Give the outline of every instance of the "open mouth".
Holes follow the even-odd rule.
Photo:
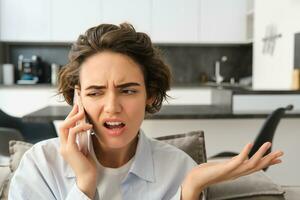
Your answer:
[[[104,128],[105,127],[108,129],[119,129],[124,127],[126,125],[124,123],[120,122],[104,122],[103,126],[104,124]]]

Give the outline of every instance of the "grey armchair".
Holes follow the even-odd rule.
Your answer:
[[[6,128],[0,127],[0,164],[5,164],[9,163],[9,141],[14,140],[16,140],[23,141],[24,139],[22,135],[18,130],[10,128]]]

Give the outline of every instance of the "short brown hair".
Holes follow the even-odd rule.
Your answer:
[[[146,105],[146,112],[150,113],[154,113],[160,110],[162,103],[162,101],[168,97],[166,93],[170,88],[171,73],[168,65],[163,60],[160,51],[152,44],[151,40],[147,34],[140,32],[136,32],[133,26],[127,23],[123,23],[118,26],[110,24],[103,24],[89,29],[82,35],[80,35],[76,42],[73,44],[69,53],[69,63],[63,67],[58,76],[58,88],[59,94],[63,94],[65,99],[68,104],[73,105],[74,85],[80,85],[79,73],[81,65],[85,59],[94,54],[105,51],[109,51],[124,54],[130,57],[141,66],[144,77],[147,95],[147,98],[153,98],[154,100],[153,105]]]

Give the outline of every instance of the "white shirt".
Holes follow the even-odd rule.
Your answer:
[[[121,182],[121,194],[123,200],[176,200],[180,199],[181,190],[180,186],[187,172],[196,165],[192,158],[182,151],[174,147],[163,142],[148,138],[141,130],[140,132],[139,139],[134,159],[125,179]],[[19,166],[14,175],[10,184],[9,197],[10,200],[46,200],[50,199],[65,200],[85,200],[89,199],[84,193],[80,191],[76,184],[76,178],[74,173],[69,165],[62,157],[59,152],[59,138],[42,141],[36,144],[29,150],[23,156]],[[96,193],[95,200],[99,199],[98,193]]]
[[[99,199],[104,200],[122,200],[121,184],[123,180],[124,180],[130,169],[132,163],[134,159],[134,157],[124,165],[118,168],[108,168],[103,166],[98,162],[96,162],[99,173],[98,178],[97,188],[99,197]]]

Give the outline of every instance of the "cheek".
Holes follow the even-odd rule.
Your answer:
[[[86,113],[89,115],[90,119],[92,119],[92,121],[96,122],[98,120],[99,114],[100,113],[102,109],[102,105],[100,103],[96,103],[92,101],[87,101],[83,102],[83,104],[85,108]]]
[[[137,102],[138,101],[133,101],[131,102],[127,102],[126,105],[124,104],[123,108],[125,112],[126,112],[129,117],[136,119],[144,118],[145,112],[145,102],[141,101]]]

